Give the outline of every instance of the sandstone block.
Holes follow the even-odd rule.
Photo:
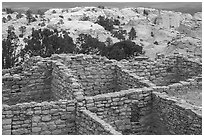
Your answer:
[[[4,125],[2,126],[3,130],[10,130],[11,129],[11,125]]]
[[[42,121],[50,121],[51,120],[51,116],[49,115],[44,116],[42,117]]]
[[[3,130],[2,133],[2,135],[11,135],[11,130]]]
[[[39,127],[32,127],[32,132],[40,132],[41,130],[41,128]]]
[[[49,114],[49,110],[42,110],[42,114]]]
[[[3,119],[2,121],[2,125],[12,124],[11,123],[12,120],[10,119]]]
[[[40,121],[41,117],[39,116],[34,116],[33,118],[32,116],[32,121],[35,122],[36,122]]]
[[[52,135],[57,135],[61,134],[61,130],[59,129],[52,131]]]
[[[51,135],[51,132],[49,131],[44,131],[39,134],[41,135]]]

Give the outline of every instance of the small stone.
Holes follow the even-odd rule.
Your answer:
[[[44,110],[43,109],[42,114],[49,114],[49,110]]]
[[[44,116],[42,117],[42,121],[50,121],[51,120],[51,116],[49,115]]]
[[[51,109],[50,112],[50,114],[56,113],[58,110],[59,109]]]
[[[71,112],[75,110],[75,107],[67,107],[67,111],[71,111]]]
[[[32,119],[32,121],[36,122],[40,121],[41,117],[39,116],[34,116]]]
[[[41,135],[50,135],[52,133],[49,131],[44,131],[39,134]]]
[[[3,125],[10,124],[11,124],[11,119],[3,119],[2,122]]]
[[[5,125],[1,127],[5,130],[7,130],[11,129],[11,125]]]
[[[54,124],[50,125],[49,124],[49,129],[52,130],[56,129],[56,125],[52,125]]]
[[[36,110],[38,111],[34,111],[35,114],[41,114],[41,110]]]
[[[52,134],[55,135],[59,135],[61,132],[61,130],[57,129],[59,130],[56,130],[52,131]]]
[[[33,127],[32,130],[32,132],[37,132],[41,131],[41,128],[39,127]]]
[[[2,135],[11,135],[11,130],[3,130],[2,133]]]

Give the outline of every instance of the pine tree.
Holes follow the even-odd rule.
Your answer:
[[[144,16],[148,16],[148,14],[149,14],[147,10],[144,9],[143,14]]]
[[[23,16],[20,11],[16,16],[16,19],[19,19],[23,17]]]
[[[126,30],[117,30],[119,31],[114,31],[112,32],[112,36],[113,36],[119,39],[120,41],[125,40]]]
[[[69,37],[68,33],[65,31],[62,32],[62,36],[59,36],[59,34],[58,30],[50,31],[52,30],[46,29],[42,29],[44,30],[39,29],[39,30],[32,29],[32,32],[31,37],[29,37],[26,41],[25,52],[29,54],[29,56],[34,56],[49,57],[53,54],[69,53],[73,53],[75,50],[76,49],[72,39],[73,38]]]
[[[111,19],[106,18],[102,16],[99,16],[96,22],[97,23],[102,26],[103,26],[105,30],[112,31],[114,27],[113,28],[114,23],[115,22]]]
[[[129,33],[128,32],[129,36],[129,39],[132,40],[135,38],[136,38],[136,32],[134,28],[132,27]]]
[[[11,15],[8,15],[7,18],[8,22],[9,21],[12,19]]]
[[[77,44],[79,45],[78,52],[78,53],[89,54],[96,54],[101,55],[105,47],[105,44],[101,42],[96,38],[94,38],[90,35],[86,34],[80,34],[78,38],[77,39]]]
[[[37,11],[37,12],[40,16],[40,18],[43,18],[44,13],[40,10]]]
[[[8,32],[7,39],[3,39],[2,42],[2,65],[4,69],[14,67],[16,62],[18,61],[18,60],[17,56],[18,58],[16,51],[18,50],[16,50],[18,46],[18,44],[17,44],[19,40],[17,36],[15,35],[14,31],[14,27],[10,26],[9,25],[7,32]]]
[[[28,21],[28,23],[31,23],[32,21],[32,17],[33,19],[32,15],[32,11],[30,9],[26,11],[26,18]]]
[[[21,31],[21,35],[23,38],[24,32],[26,32],[26,26],[23,26],[19,27],[19,29],[20,33]]]
[[[110,47],[113,43],[112,39],[109,37],[108,36],[105,42],[106,46],[106,47]]]
[[[2,19],[3,24],[4,23],[8,22],[7,21],[7,20],[4,16]]]
[[[118,42],[109,47],[108,46],[106,52],[107,50],[107,52],[105,56],[110,59],[114,59],[118,60],[125,59],[131,58],[130,57],[135,55],[142,54],[142,47],[138,45],[137,45],[133,42],[129,40],[125,40],[125,41]]]

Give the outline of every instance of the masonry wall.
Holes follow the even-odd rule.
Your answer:
[[[177,68],[179,65],[181,72],[181,76],[185,78],[184,72],[189,76],[194,76],[199,74],[201,70],[200,65],[192,61],[180,64],[177,58],[174,57],[161,60],[157,62],[148,61],[141,61],[132,63],[128,62],[116,63],[112,60],[97,56],[81,55],[70,55],[63,54],[53,56],[49,59],[44,59],[36,57],[25,63],[22,68],[7,70],[3,70],[3,88],[2,93],[3,97],[2,118],[2,127],[3,134],[10,134],[14,135],[21,134],[42,134],[46,135],[53,134],[106,134],[104,135],[133,134],[143,135],[148,134],[201,134],[201,124],[202,120],[201,113],[201,106],[193,106],[188,103],[181,102],[177,99],[169,96],[182,95],[189,91],[202,88],[202,79],[198,77],[196,80],[190,79],[166,86],[157,86],[149,81],[150,80],[157,82],[164,80],[165,76],[177,73]],[[44,100],[49,101],[49,99],[58,100],[60,101],[43,102]],[[190,66],[188,69],[185,65]],[[189,72],[191,71],[199,71],[197,72]],[[169,95],[164,95],[166,93]]]
[[[198,75],[202,74],[202,64],[198,63],[183,56],[181,55],[183,54],[176,54],[175,52],[175,56],[171,56],[167,57],[164,59],[158,60],[158,62],[164,64],[164,66],[167,66],[167,73],[175,75],[173,76],[178,78],[176,79],[184,80],[185,82],[185,79],[190,78],[194,76],[198,76]]]
[[[40,102],[47,100],[47,101],[52,100],[51,83],[51,75],[52,69],[51,62],[44,59],[39,60],[38,58],[32,58],[22,67],[17,70],[4,71],[2,78],[2,84],[3,90],[2,88],[3,102],[6,104],[13,104],[25,102],[29,102],[33,101]],[[28,64],[31,63],[32,61],[33,66],[29,66]]]
[[[177,83],[166,86],[161,86],[157,88],[157,91],[160,92],[165,92],[169,95],[175,96],[178,95],[183,95],[189,92],[194,92],[194,89],[198,89],[202,90],[202,81],[196,81],[192,79],[187,80],[189,81],[181,81]]]
[[[196,62],[188,59],[184,57],[180,54],[175,53],[174,55],[168,56],[164,58],[156,60],[156,61],[147,60],[139,61],[127,61],[119,62],[118,64],[121,68],[126,69],[130,71],[130,73],[136,74],[138,76],[143,77],[153,82],[154,84],[159,85],[165,85],[174,82],[172,83],[177,82],[181,80],[184,80],[185,82],[185,79],[200,75],[202,72],[202,64]]]
[[[175,98],[169,97],[170,96],[164,94],[154,93],[153,96],[153,109],[156,114],[158,123],[163,123],[162,126],[163,125],[168,129],[170,134],[185,135],[201,135],[202,133],[202,112],[201,108],[197,108],[194,106],[192,106],[187,103],[178,101],[179,100],[175,100]],[[158,125],[154,128],[156,129],[162,129],[161,125]]]
[[[64,101],[50,102],[46,102],[38,103],[34,102],[30,103],[25,103],[13,105],[12,106],[4,105],[2,107],[2,134],[5,135],[22,135],[35,134],[37,135],[42,134],[47,135],[51,134],[55,135],[62,134],[74,134],[76,133],[75,116],[76,116],[75,111],[75,102],[72,100],[69,101],[65,100]]]
[[[140,89],[135,89],[123,90],[119,92],[103,94],[104,95],[99,95],[91,97],[85,97],[85,107],[92,112],[96,113],[98,117],[99,117],[108,123],[116,129],[117,131],[124,132],[128,130],[132,130],[134,128],[137,133],[139,134],[145,131],[145,130],[139,120],[148,113],[150,109],[148,106],[149,101],[151,100],[150,94],[151,90],[147,88],[144,88]]]
[[[53,61],[53,69],[52,74],[51,89],[53,93],[53,95],[56,100],[63,99],[67,99],[69,100],[74,99],[74,87],[71,85],[74,84],[74,80],[75,80],[73,75],[71,74],[71,70],[69,69],[63,64],[58,60],[59,61]]]
[[[93,113],[88,110],[84,109],[86,110],[82,110],[78,112],[77,129],[78,134],[83,135],[121,135],[121,133],[117,131],[110,125],[98,117]]]
[[[115,80],[114,78],[115,74],[115,69],[114,65],[112,65],[113,62],[104,57],[97,56],[83,55],[79,55],[81,54],[78,55],[61,57],[62,60],[64,60],[64,64],[68,67],[67,68],[72,70],[72,74],[76,76],[79,83],[80,85],[81,83],[84,93],[84,95],[89,96],[106,93],[113,92],[115,92]]]
[[[137,88],[148,87],[148,85],[141,82],[139,81],[143,80],[144,80],[144,79],[137,76],[133,74],[130,74],[128,70],[124,69],[120,68],[122,67],[116,66],[116,77],[115,75],[116,79],[115,77],[116,81],[116,85],[117,85],[116,87],[117,91],[124,90],[132,88]]]

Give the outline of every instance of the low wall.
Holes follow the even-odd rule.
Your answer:
[[[34,64],[34,66],[26,67],[22,67],[21,73],[20,71],[14,71],[19,73],[14,74],[11,68],[11,72],[10,74],[8,70],[2,77],[2,89],[3,103],[8,104],[14,104],[18,103],[35,101],[38,102],[53,100],[52,98],[51,85],[51,76],[52,70],[51,61],[45,60],[47,59],[43,59]],[[33,59],[27,62],[27,63],[33,61]]]
[[[89,96],[106,93],[113,92],[115,92],[115,78],[114,80],[115,72],[115,68],[113,64],[112,65],[113,61],[108,60],[107,58],[93,55],[94,56],[88,55],[82,55],[78,54],[80,55],[72,55],[74,56],[69,55],[69,56],[65,55],[63,56],[57,55],[55,56],[59,56],[55,58],[60,58],[68,69],[72,70],[72,74],[75,76],[78,81],[79,84],[82,85],[82,88],[84,92],[84,95]]]
[[[88,110],[84,109],[86,110],[82,110],[78,112],[77,129],[78,134],[85,135],[121,135],[121,133],[116,131],[113,127],[98,117],[93,113]]]
[[[99,117],[108,123],[112,126],[118,131],[123,132],[126,130],[132,130],[133,127],[137,133],[140,134],[140,133],[145,131],[144,127],[143,129],[139,120],[143,117],[148,114],[150,109],[148,105],[151,100],[151,90],[148,88],[142,88],[140,89],[135,89],[123,90],[119,92],[110,93],[99,95],[98,95],[91,97],[85,97],[85,102],[84,106],[89,110],[92,112],[96,113],[98,117]]]
[[[158,92],[162,93],[166,93],[170,96],[180,97],[184,97],[186,96],[191,99],[184,99],[186,100],[190,103],[198,106],[202,106],[202,88],[202,81],[200,81],[193,79],[187,79],[187,81],[181,81],[178,83],[173,84],[166,86],[157,86],[153,88]],[[190,96],[193,95],[193,97]]]
[[[124,69],[126,69],[130,71],[130,73],[136,74],[138,76],[143,77],[149,80],[158,85],[162,85],[162,82],[163,84],[165,80],[167,83],[172,82],[177,82],[181,80],[186,80],[184,79],[190,78],[194,76],[200,75],[202,72],[202,64],[196,62],[185,57],[181,54],[174,53],[176,54],[172,55],[171,55],[161,59],[157,59],[156,61],[147,60],[137,61],[131,60],[133,61],[122,61],[117,63],[117,65]]]
[[[136,76],[137,75],[131,74],[129,70],[123,69],[118,66],[116,66],[116,91],[125,90],[132,88],[139,88],[146,87],[150,86],[139,81],[145,80],[144,79],[144,78]]]
[[[52,76],[51,87],[53,95],[56,100],[62,99],[66,99],[71,100],[75,98],[75,93],[76,91],[80,91],[82,88],[77,79],[76,80],[76,76],[72,75],[72,71],[69,69],[63,64],[58,60],[59,61],[53,61],[53,67]]]
[[[166,127],[164,128],[167,128],[170,134],[183,135],[201,135],[202,133],[202,108],[200,107],[201,108],[194,106],[190,105],[190,104],[180,100],[173,97],[169,97],[168,95],[156,92],[153,92],[153,109],[157,116],[157,121],[153,121],[159,123],[163,123],[162,125]],[[161,129],[165,127],[159,127],[162,126],[157,124],[157,128],[156,126],[155,129]]]
[[[76,133],[75,124],[75,102],[72,100],[69,101],[65,100],[63,101],[51,102],[47,102],[37,103],[35,102],[18,104],[10,106],[6,105],[2,105],[2,131],[3,135],[18,135],[31,134],[35,134],[39,135],[40,134],[45,135],[54,134],[52,135],[63,134],[74,134]]]

